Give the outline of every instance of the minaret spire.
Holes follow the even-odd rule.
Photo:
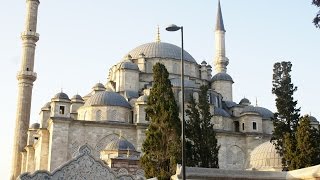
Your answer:
[[[217,31],[222,31],[226,32],[225,31],[223,20],[221,9],[221,7],[220,0],[218,0],[218,8],[217,12],[216,27],[216,31],[219,30]]]
[[[229,62],[228,58],[226,57],[225,46],[225,33],[226,31],[224,26],[221,8],[220,0],[218,2],[218,4],[217,15],[215,33],[215,59],[214,61],[215,69],[217,72],[218,73],[222,73],[220,72],[226,73],[227,69],[227,66]]]
[[[22,45],[22,57],[20,70],[17,75],[18,83],[18,93],[17,106],[15,126],[12,163],[11,172],[11,179],[16,179],[19,174],[25,170],[21,169],[22,160],[21,153],[27,145],[27,132],[29,127],[30,119],[31,100],[32,94],[33,83],[36,79],[37,75],[34,71],[34,62],[36,42],[37,42],[40,34],[36,33],[37,23],[38,6],[41,2],[38,0],[26,0],[26,14],[24,31],[21,33]]]
[[[156,42],[161,42],[160,37],[160,31],[159,26],[158,24],[157,29]]]

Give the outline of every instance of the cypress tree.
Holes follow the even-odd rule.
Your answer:
[[[287,155],[283,155],[287,152],[295,152],[296,141],[294,136],[294,132],[296,131],[300,115],[300,108],[296,108],[297,102],[293,97],[294,92],[297,91],[297,87],[292,84],[291,80],[291,76],[290,74],[292,66],[291,62],[282,62],[278,62],[274,64],[273,75],[273,84],[272,93],[276,95],[276,101],[277,113],[275,113],[274,121],[273,122],[274,126],[274,130],[272,136],[271,141],[275,146],[277,151],[282,157],[282,164],[284,169],[286,169],[287,165],[291,164],[291,160]],[[287,143],[292,143],[292,145],[286,145],[287,149],[284,146],[284,138],[286,134]],[[288,149],[289,147],[294,149]]]
[[[212,116],[210,112],[210,105],[208,101],[208,86],[201,86],[199,96],[199,103],[196,103],[195,99],[192,96],[185,114],[189,117],[186,121],[186,134],[187,142],[186,149],[187,164],[190,166],[197,166],[209,168],[219,168],[218,159],[218,152],[220,147],[217,143],[216,134],[213,128],[214,125],[211,121]]]
[[[175,174],[176,168],[176,164],[181,160],[181,144],[180,140],[181,128],[181,124],[177,105],[175,101],[171,83],[168,78],[169,74],[164,65],[160,63],[156,63],[153,68],[153,77],[154,83],[148,98],[146,112],[150,122],[149,126],[146,132],[146,139],[143,144],[142,149],[144,153],[140,161],[147,178],[156,177],[161,180],[164,179],[170,179],[171,175]]]

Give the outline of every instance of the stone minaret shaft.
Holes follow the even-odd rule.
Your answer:
[[[12,150],[13,155],[11,171],[11,179],[16,179],[21,172],[21,165],[22,161],[21,154],[27,144],[27,132],[29,127],[30,117],[31,102],[33,83],[36,79],[37,75],[34,71],[34,62],[36,42],[38,41],[39,35],[36,31],[37,23],[37,19],[39,0],[26,0],[26,15],[24,31],[21,33],[22,45],[22,60],[20,70],[17,75],[18,83],[18,93],[17,106],[15,128],[14,137],[13,152]]]
[[[220,1],[219,0],[218,7],[217,16],[215,34],[215,57],[214,64],[216,72],[219,73],[224,72],[225,74],[227,70],[227,66],[229,62],[228,58],[226,57],[225,46],[225,30],[223,20],[221,9]]]

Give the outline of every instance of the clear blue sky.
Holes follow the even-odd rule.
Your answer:
[[[133,48],[143,43],[154,41],[157,24],[161,29],[161,41],[180,45],[180,37],[178,33],[169,33],[164,30],[165,26],[172,23],[184,26],[185,49],[199,62],[205,60],[213,66],[214,46],[214,30],[217,4],[217,0],[163,0],[159,1],[139,0],[88,1],[80,0],[55,0],[53,1],[42,1],[39,7],[38,28],[40,39],[37,45],[35,67],[38,77],[34,85],[31,120],[36,123],[39,119],[38,115],[41,107],[63,88],[64,92],[71,96],[77,93],[84,95],[90,92],[92,86],[97,82],[106,83],[109,68],[115,64]],[[320,75],[320,60],[319,56],[320,30],[316,29],[311,22],[318,9],[311,5],[311,0],[304,1],[278,0],[261,1],[243,0],[239,1],[229,0],[221,0],[226,31],[226,41],[227,55],[230,60],[227,72],[234,78],[234,101],[239,102],[244,96],[248,98],[254,103],[257,96],[259,106],[266,107],[275,111],[274,97],[271,93],[273,64],[278,61],[291,61],[293,65],[292,79],[294,84],[298,86],[298,90],[295,95],[303,114],[310,113],[320,119],[319,101],[320,84],[317,79]],[[2,23],[0,37],[1,81],[0,106],[1,111],[0,152],[2,158],[0,164],[1,179],[8,179],[9,175],[17,93],[17,86],[16,73],[19,69],[21,54],[21,45],[20,34],[23,30],[25,11],[25,1],[4,1],[0,8],[0,19]]]

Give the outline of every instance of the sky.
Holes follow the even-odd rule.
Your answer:
[[[161,0],[156,1],[144,0],[112,0],[106,1],[98,0],[94,1],[76,0],[56,0],[52,1],[41,1],[39,8],[37,32],[41,35],[36,47],[35,70],[39,77],[34,83],[31,114],[31,123],[39,122],[39,116],[40,108],[61,90],[71,97],[76,94],[86,95],[97,81],[106,84],[109,68],[119,62],[129,51],[142,44],[155,41],[157,25],[160,27],[161,41],[171,43],[180,46],[180,33],[165,32],[165,27],[170,24],[176,24],[184,27],[184,47],[199,63],[205,60],[213,66],[214,48],[214,33],[217,5],[217,0]],[[301,108],[301,114],[311,114],[320,119],[319,101],[320,83],[316,80],[320,75],[320,60],[319,56],[320,30],[315,28],[311,21],[318,11],[309,1],[275,0],[263,1],[243,0],[239,1],[229,0],[221,0],[222,10],[226,31],[226,52],[229,59],[228,72],[234,80],[233,91],[234,102],[238,102],[244,97],[248,98],[251,102],[267,108],[275,112],[275,98],[271,92],[273,63],[281,61],[291,61],[293,65],[292,72],[292,82],[299,88],[294,97]],[[9,179],[11,164],[11,156],[17,99],[17,85],[16,74],[19,69],[21,57],[21,46],[20,33],[24,30],[25,1],[3,1],[0,8],[0,21],[3,25],[0,31],[0,80],[1,84],[0,103],[2,127],[0,133],[0,153],[2,157],[0,163],[0,174],[3,179]]]

